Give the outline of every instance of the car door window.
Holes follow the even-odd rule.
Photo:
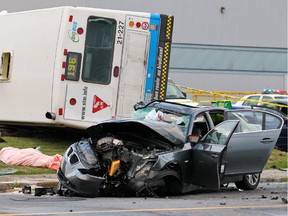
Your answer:
[[[240,122],[237,127],[235,132],[237,133],[246,132],[257,131],[261,131],[262,129],[263,115],[262,113],[258,113],[242,111],[239,111],[235,112],[228,112],[227,115],[227,119],[232,120],[239,120]]]
[[[275,116],[269,113],[265,112],[242,111],[241,111],[236,111],[238,112],[227,112],[227,119],[232,120],[236,120],[236,119],[240,120],[240,122],[236,129],[235,133],[247,132],[258,131],[275,129],[279,129],[281,125],[282,122],[280,118],[275,118]]]
[[[247,98],[248,99],[244,101],[243,104],[245,106],[257,105],[260,99],[260,96],[251,96]]]
[[[276,118],[272,115],[267,113],[265,113],[265,124],[263,129],[266,130],[274,129],[278,129],[281,125],[281,119]]]
[[[213,122],[214,126],[215,126],[224,121],[224,111],[214,110],[212,111],[210,111],[209,114],[211,118],[211,119]]]
[[[270,102],[274,99],[270,96],[263,96],[262,101],[265,102]]]
[[[227,141],[231,132],[231,128],[234,127],[235,123],[234,121],[229,122],[231,123],[227,122],[224,124],[220,124],[215,128],[208,133],[201,141],[202,142],[206,144],[213,144],[226,145],[227,143]]]

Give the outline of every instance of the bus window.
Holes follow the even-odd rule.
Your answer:
[[[110,83],[112,67],[113,54],[114,46],[116,25],[116,21],[112,19],[102,18],[93,16],[88,18],[87,31],[86,36],[84,58],[83,69],[82,80],[86,82],[91,82],[103,84],[108,84]]]
[[[10,67],[11,53],[7,52],[3,53],[2,54],[0,64],[0,80],[2,80],[7,81],[10,77]]]

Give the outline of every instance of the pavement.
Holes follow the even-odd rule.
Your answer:
[[[10,185],[9,189],[12,186],[16,187],[31,186],[41,186],[43,187],[56,186],[58,182],[58,179],[56,173],[55,174],[25,175],[0,175],[0,191],[6,188]],[[264,170],[261,175],[261,182],[280,182],[287,181],[288,176],[287,175],[287,169],[270,169],[268,170]]]

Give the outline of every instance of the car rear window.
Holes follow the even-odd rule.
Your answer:
[[[288,99],[288,97],[283,95],[284,96],[276,96],[273,98],[278,99]]]

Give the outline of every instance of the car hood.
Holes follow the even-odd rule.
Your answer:
[[[95,138],[100,137],[107,134],[115,135],[117,137],[122,138],[126,140],[132,141],[143,142],[143,145],[146,141],[156,143],[157,141],[163,145],[167,145],[171,147],[182,145],[185,143],[186,138],[178,125],[168,124],[164,122],[150,121],[132,120],[128,119],[130,120],[123,119],[125,120],[116,120],[106,121],[98,124],[87,129],[88,133]]]

